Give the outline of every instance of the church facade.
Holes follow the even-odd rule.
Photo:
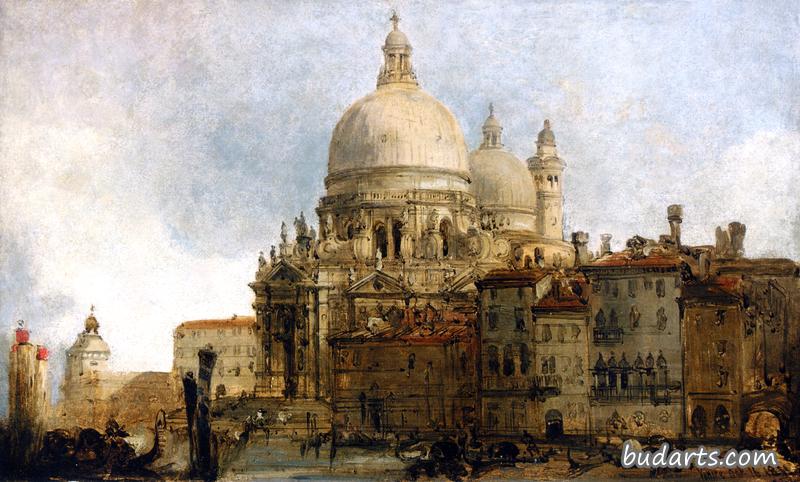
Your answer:
[[[264,327],[262,381],[256,392],[268,396],[331,398],[333,361],[329,338],[366,327],[375,319],[380,324],[414,323],[426,309],[440,319],[442,313],[476,314],[476,290],[473,282],[492,270],[499,268],[571,265],[574,256],[571,244],[563,240],[562,209],[563,162],[557,155],[554,135],[547,121],[526,164],[502,145],[502,127],[492,109],[483,126],[483,143],[470,153],[458,122],[448,109],[419,86],[412,64],[412,46],[396,24],[383,45],[384,60],[375,90],[349,107],[335,127],[330,144],[326,192],[317,205],[319,236],[302,215],[295,220],[295,237],[283,224],[280,245],[272,249],[269,260],[262,258],[252,286],[257,322]]]
[[[412,66],[412,46],[395,19],[382,49],[384,56],[375,91],[356,101],[343,114],[331,136],[325,192],[316,209],[318,233],[302,212],[294,221],[294,236],[285,223],[268,259],[261,255],[253,283],[255,322],[261,346],[255,369],[255,396],[288,399],[316,399],[329,406],[333,423],[346,431],[379,433],[473,429],[485,435],[518,436],[525,430],[543,436],[651,436],[737,439],[750,422],[751,432],[792,433],[791,374],[797,372],[793,346],[800,338],[793,295],[799,289],[797,264],[789,260],[744,260],[743,253],[744,226],[733,222],[726,233],[718,228],[716,246],[685,246],[680,243],[681,205],[668,207],[670,233],[653,240],[634,235],[622,252],[613,253],[606,234],[596,256],[587,251],[588,233],[576,232],[568,242],[563,236],[564,161],[559,157],[551,124],[546,119],[526,162],[503,146],[503,128],[491,105],[482,129],[482,144],[469,152],[457,120],[444,105],[421,89]],[[714,326],[714,347],[705,341]]]

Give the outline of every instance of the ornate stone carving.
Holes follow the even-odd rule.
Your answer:
[[[335,227],[333,217],[331,213],[327,213],[326,219],[323,231],[323,236],[325,240],[331,240],[335,239]]]

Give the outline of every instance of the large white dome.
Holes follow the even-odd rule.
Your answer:
[[[463,176],[468,176],[467,149],[463,134],[456,119],[444,105],[415,85],[394,83],[381,86],[373,93],[355,102],[344,114],[334,130],[329,151],[328,175],[332,175],[347,171],[388,167],[419,167],[451,171]]]
[[[371,189],[448,189],[465,190],[469,174],[467,147],[457,120],[443,104],[419,88],[411,62],[412,48],[406,36],[397,29],[397,18],[393,16],[394,28],[387,37],[383,47],[384,63],[379,73],[376,91],[357,101],[348,108],[334,129],[329,150],[328,175],[326,182],[329,192],[341,193]]]

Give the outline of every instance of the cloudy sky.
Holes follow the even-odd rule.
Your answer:
[[[63,351],[81,329],[90,304],[95,304],[103,336],[112,345],[115,369],[168,370],[171,363],[171,329],[182,320],[249,313],[257,252],[275,242],[281,220],[312,212],[323,187],[329,138],[337,119],[349,104],[373,90],[391,9],[396,7],[414,48],[414,60],[421,86],[444,102],[459,120],[471,146],[478,145],[479,129],[491,100],[505,128],[505,143],[521,158],[529,157],[544,117],[551,119],[568,170],[565,175],[566,231],[589,230],[595,248],[601,232],[613,233],[616,248],[634,233],[655,237],[666,230],[665,211],[669,203],[685,204],[684,238],[690,243],[712,243],[714,226],[738,219],[747,224],[747,254],[800,258],[797,187],[800,183],[800,11],[798,2],[617,2],[396,1],[390,2],[107,2],[3,2],[0,11],[0,331],[8,334],[19,317],[28,321],[36,338],[55,349],[53,364],[60,370]]]

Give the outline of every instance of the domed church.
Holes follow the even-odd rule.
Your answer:
[[[398,382],[422,387],[444,378],[442,372],[474,366],[477,355],[473,345],[477,312],[477,280],[496,269],[537,270],[573,266],[575,250],[563,237],[562,196],[564,162],[558,156],[553,132],[547,120],[526,163],[503,146],[503,127],[492,105],[482,128],[482,143],[470,152],[458,121],[447,107],[420,87],[412,62],[412,46],[393,15],[393,27],[385,39],[376,89],[348,107],[335,127],[330,141],[326,190],[317,207],[319,236],[302,213],[294,220],[294,237],[285,223],[281,226],[281,242],[266,259],[262,254],[252,287],[258,325],[263,329],[263,354],[260,358],[258,395],[265,396],[318,399],[355,407],[366,399],[385,398],[392,383],[394,396],[399,396]],[[335,377],[350,370],[362,371],[368,368],[377,375],[364,389],[356,387],[358,376]],[[446,379],[436,390],[469,391],[458,386],[448,388]]]

